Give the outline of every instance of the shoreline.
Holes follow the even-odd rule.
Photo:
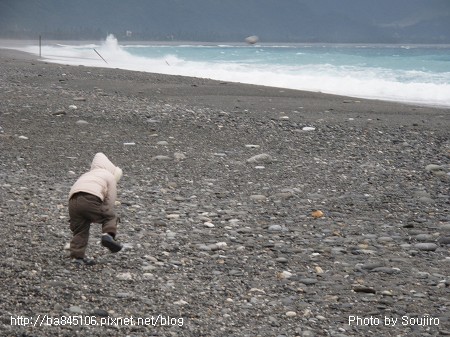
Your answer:
[[[400,334],[445,335],[450,333],[448,310],[450,247],[450,167],[449,110],[180,76],[39,62],[29,55],[0,49],[0,245],[5,248],[2,260],[2,335],[104,335],[239,336],[314,336],[329,335],[347,337],[367,335],[396,336]],[[68,223],[67,196],[73,182],[88,169],[96,152],[103,152],[125,173],[118,187],[118,213],[121,219],[117,237],[126,247],[119,254],[109,254],[99,243],[101,225],[92,224],[87,256],[98,261],[94,267],[78,267],[69,261],[65,247],[71,237]],[[23,318],[38,317],[56,318],[78,316],[101,322],[124,322],[124,318],[162,317],[179,324],[151,326],[64,324],[24,324]],[[417,324],[421,317],[433,317],[433,323],[425,326]],[[407,325],[390,323],[408,316]],[[372,318],[379,318],[380,325],[365,324]]]
[[[275,91],[284,92],[297,93],[292,96],[299,96],[304,95],[310,97],[318,97],[323,96],[337,100],[359,102],[363,101],[369,104],[377,105],[377,103],[388,106],[390,104],[399,106],[398,110],[405,111],[409,110],[408,107],[412,109],[436,109],[442,111],[443,113],[450,112],[450,107],[430,104],[420,104],[411,102],[407,102],[388,100],[364,98],[326,93],[311,91],[285,88],[235,82],[217,80],[205,78],[192,77],[180,75],[171,75],[124,69],[99,66],[92,67],[81,65],[69,65],[62,63],[52,62],[44,58],[41,58],[33,53],[26,52],[11,48],[2,47],[0,43],[0,50],[3,56],[10,57],[14,59],[25,60],[32,60],[46,64],[53,64],[57,66],[67,67],[83,67],[95,69],[116,70],[135,73],[139,73],[145,76],[145,74],[156,77],[161,76],[185,78],[187,82],[198,80],[213,83],[225,83],[229,85],[251,87],[260,88],[259,90]]]
[[[429,102],[418,100],[420,101],[415,101],[411,98],[408,100],[399,98],[377,97],[377,95],[372,95],[373,97],[361,95],[350,96],[345,94],[338,94],[331,92],[316,91],[314,90],[293,89],[287,88],[290,86],[280,87],[273,87],[268,85],[269,88],[276,88],[288,90],[295,90],[311,92],[321,94],[325,94],[343,96],[355,99],[361,99],[390,102],[402,104],[406,104],[415,106],[432,107],[447,109],[450,108],[450,102],[431,102],[431,98]],[[75,64],[71,64],[70,60],[53,60],[50,58],[45,58],[45,54],[40,61],[64,65],[69,64],[74,66],[78,66]],[[24,43],[20,41],[14,40],[15,46],[10,48],[18,48],[20,45],[25,46],[29,46],[30,40]],[[53,41],[53,43],[68,43],[72,42],[76,44],[75,41]],[[99,63],[98,65],[88,65],[100,68],[104,68],[104,65]],[[132,71],[143,71],[124,67],[125,68],[117,68]],[[239,84],[248,84],[244,82],[237,82],[227,81],[227,82]],[[101,45],[104,41],[91,41],[92,43],[96,43]],[[250,81],[247,83],[253,85],[259,85]],[[31,55],[35,55],[36,59],[40,57],[36,54],[30,53]],[[187,75],[173,75],[176,76],[192,76],[189,74]],[[0,48],[4,41],[0,39]],[[78,41],[85,44],[90,41]],[[117,69],[110,66],[105,67],[111,69]],[[169,74],[162,71],[161,75]],[[212,79],[216,81],[223,81],[220,79]],[[348,44],[352,46],[359,44]],[[398,47],[402,45],[391,45]],[[106,62],[100,54],[98,55]],[[173,44],[178,46],[178,42]],[[203,77],[208,80],[211,78]],[[100,58],[98,62],[101,62]]]

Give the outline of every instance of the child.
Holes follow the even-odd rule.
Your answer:
[[[116,253],[122,249],[122,245],[115,240],[116,233],[119,220],[114,210],[115,201],[117,196],[117,184],[122,176],[122,170],[116,166],[102,153],[97,153],[92,162],[90,171],[82,175],[75,183],[72,187],[69,194],[69,204],[70,228],[73,234],[73,237],[70,243],[70,257],[77,263],[87,265],[93,265],[95,261],[85,258],[85,251],[87,247],[89,236],[89,232],[91,223],[102,223],[102,233],[101,244],[109,249],[111,252]]]

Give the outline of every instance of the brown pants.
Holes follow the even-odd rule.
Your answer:
[[[102,224],[102,233],[109,233],[115,236],[117,229],[117,224],[119,220],[113,209],[102,203],[101,199],[88,193],[79,192],[73,195],[69,201],[70,228],[73,234],[73,237],[70,244],[70,256],[73,258],[84,258],[89,238],[89,232],[91,223],[98,223]]]

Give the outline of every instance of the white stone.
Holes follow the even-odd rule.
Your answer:
[[[425,169],[428,172],[439,171],[443,169],[443,167],[439,165],[434,164],[430,164],[426,166]]]
[[[261,154],[260,154],[253,156],[246,161],[249,163],[253,163],[268,162],[272,162],[273,158],[268,154],[267,153],[263,153]]]
[[[126,272],[124,273],[120,273],[116,275],[116,277],[118,280],[127,281],[132,280],[133,278],[132,274],[130,272]]]
[[[262,201],[267,199],[267,197],[263,195],[251,195],[250,198],[252,200],[258,201]]]
[[[175,152],[174,155],[175,160],[179,161],[181,160],[185,160],[187,158],[186,155],[180,152]]]
[[[216,245],[219,249],[227,247],[227,243],[225,242],[217,242]]]
[[[170,160],[171,158],[167,156],[163,155],[158,155],[154,157],[151,159],[156,160],[162,161],[166,160]]]
[[[283,230],[281,229],[283,229],[281,225],[274,224],[276,225],[272,225],[268,227],[268,230],[272,232],[278,232]]]
[[[282,279],[287,279],[291,277],[292,277],[293,274],[291,272],[287,271],[282,271],[284,272],[279,273],[279,277]]]
[[[148,280],[151,279],[155,279],[155,275],[151,273],[145,273],[141,276],[143,276],[143,278]]]

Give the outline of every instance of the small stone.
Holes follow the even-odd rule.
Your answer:
[[[429,242],[433,240],[433,236],[430,234],[419,234],[415,236],[415,239],[420,242]]]
[[[226,247],[227,247],[227,243],[225,242],[217,242],[215,245],[220,249],[222,249]]]
[[[423,203],[430,204],[434,203],[434,200],[432,198],[428,197],[420,197],[418,200]]]
[[[79,108],[75,105],[70,105],[69,108],[71,110],[76,110]]]
[[[86,98],[84,97],[74,97],[73,100],[76,101],[83,102],[81,101],[86,101]]]
[[[448,237],[443,237],[438,240],[438,243],[442,245],[450,245],[450,236],[446,236]]]
[[[248,144],[244,146],[247,148],[252,148],[250,149],[260,148],[260,145],[259,145]]]
[[[372,270],[376,268],[383,267],[383,263],[381,262],[370,262],[372,263],[367,263],[362,265],[361,268],[367,270]]]
[[[277,277],[280,279],[287,279],[291,277],[292,277],[293,274],[291,272],[287,271],[283,271],[283,272],[277,274]]]
[[[284,314],[288,317],[293,317],[297,316],[297,313],[293,311],[289,311]]]
[[[280,257],[275,260],[276,262],[285,264],[288,263],[288,259],[284,257]]]
[[[324,214],[321,210],[317,210],[313,212],[312,211],[311,216],[315,219],[321,218],[325,215]]]
[[[272,162],[273,158],[269,154],[265,153],[261,153],[263,154],[259,154],[252,157],[247,160],[248,163],[260,163],[265,162],[263,163],[268,163]]]
[[[29,138],[25,136],[20,136],[17,138],[24,140],[28,140]]]
[[[187,158],[186,155],[180,152],[175,152],[174,155],[174,159],[178,161],[185,160]]]
[[[89,124],[87,121],[83,120],[80,120],[76,121],[76,124],[79,125],[85,125]]]
[[[387,237],[387,236],[385,237],[380,237],[376,240],[380,243],[388,243],[393,241],[395,240],[391,237]]]
[[[414,249],[415,248],[422,251],[435,251],[438,247],[438,245],[434,243],[418,243],[414,245]]]
[[[428,172],[440,171],[443,170],[443,167],[439,165],[434,164],[430,164],[426,166],[425,169]]]
[[[157,145],[164,146],[166,146],[170,144],[166,141],[159,141],[158,140]]]
[[[205,222],[203,225],[206,227],[210,228],[214,228],[215,226],[213,223],[209,222]]]
[[[152,280],[156,278],[154,274],[150,273],[145,273],[142,275],[144,279],[148,280]]]
[[[183,300],[179,300],[173,303],[176,305],[178,305],[183,306],[188,304],[188,302]]]
[[[273,232],[279,232],[283,230],[283,227],[280,225],[271,225],[268,227],[268,231]]]
[[[131,273],[130,272],[126,272],[124,273],[120,273],[116,275],[116,278],[119,280],[124,281],[128,281],[133,279],[133,277]]]
[[[54,116],[61,116],[66,114],[67,113],[63,110],[58,110],[53,113],[51,114]]]
[[[372,269],[371,272],[382,273],[388,274],[390,275],[399,273],[401,270],[397,268],[383,267],[379,267]]]
[[[106,317],[110,314],[105,310],[103,309],[95,309],[93,313],[95,316]]]
[[[154,156],[152,159],[152,160],[157,161],[164,161],[172,159],[168,156],[162,155],[156,155],[158,156]]]
[[[364,286],[354,286],[353,289],[353,291],[360,293],[370,293],[375,294],[376,292],[376,290],[370,287]]]
[[[385,290],[380,293],[380,294],[384,296],[393,296],[393,292],[389,290]]]
[[[79,314],[83,312],[83,310],[78,306],[72,306],[68,309],[70,313],[75,313]]]
[[[133,146],[137,144],[134,142],[126,142],[122,144],[125,146]]]
[[[268,198],[264,195],[261,195],[257,194],[259,195],[251,195],[250,198],[251,200],[258,201],[264,201]]]
[[[302,130],[305,131],[314,131],[315,129],[315,127],[303,127]]]

